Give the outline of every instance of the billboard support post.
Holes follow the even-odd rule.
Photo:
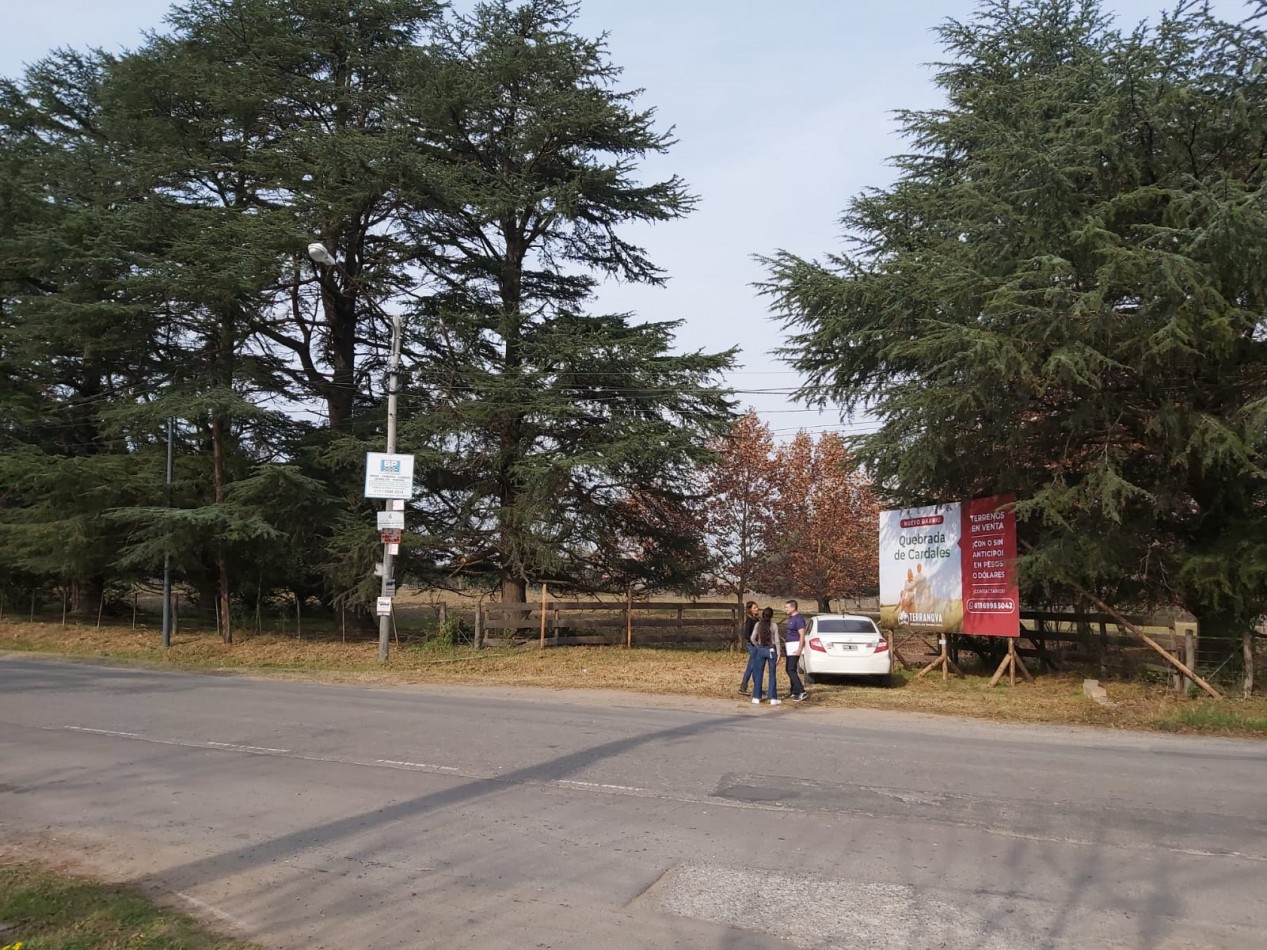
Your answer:
[[[914,678],[918,679],[930,672],[937,669],[941,670],[943,682],[947,681],[949,671],[953,670],[957,677],[965,678],[963,673],[950,657],[948,649],[948,641],[946,633],[942,633],[939,637],[940,653],[936,659],[918,672]]]
[[[1009,673],[1009,685],[1015,686],[1017,669],[1019,668],[1025,680],[1030,683],[1034,682],[1033,678],[1020,655],[1016,651],[1016,638],[1008,638],[1008,652],[988,684],[992,688],[998,684],[1005,672]]]

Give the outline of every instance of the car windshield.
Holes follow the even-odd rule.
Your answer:
[[[876,628],[870,620],[860,619],[828,618],[820,618],[817,622],[817,632],[822,633],[876,633]]]

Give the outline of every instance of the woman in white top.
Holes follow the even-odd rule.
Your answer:
[[[768,665],[768,697],[771,705],[778,705],[782,702],[777,698],[776,683],[776,671],[778,660],[782,653],[782,644],[778,626],[773,621],[773,609],[765,608],[751,635],[751,641],[755,649],[753,660],[753,687],[752,704],[760,704],[762,697],[762,686],[765,669]]]

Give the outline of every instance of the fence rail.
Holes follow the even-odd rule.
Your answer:
[[[535,637],[541,647],[572,645],[626,645],[668,645],[718,649],[738,643],[742,608],[735,602],[701,601],[638,601],[628,598],[622,603],[597,603],[589,601],[553,601],[543,596],[542,601],[519,604],[489,604],[480,606],[476,613],[475,648],[495,642],[525,642]],[[664,612],[676,613],[676,617],[647,616]],[[503,637],[490,636],[493,630],[502,630]]]

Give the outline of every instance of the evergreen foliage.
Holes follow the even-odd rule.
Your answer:
[[[94,610],[104,589],[155,577],[165,553],[228,638],[233,608],[291,592],[362,610],[374,600],[375,508],[361,496],[365,450],[381,448],[389,312],[408,317],[400,450],[417,453],[422,491],[404,546],[405,569],[425,581],[469,575],[519,598],[529,580],[583,588],[691,581],[702,554],[687,518],[696,468],[732,414],[717,378],[733,354],[672,353],[675,323],[585,312],[600,279],[658,283],[666,278],[622,232],[629,223],[675,220],[694,204],[682,181],[638,182],[639,161],[672,146],[633,91],[621,91],[602,42],[575,33],[575,5],[561,0],[486,3],[461,16],[429,0],[367,0],[352,7],[315,0],[190,0],[170,12],[166,28],[126,55],[58,51],[0,87],[0,594],[63,584]],[[175,420],[176,478],[169,505],[163,486],[167,419]],[[329,246],[340,266],[318,269],[303,254],[314,238]]]
[[[792,335],[785,356],[805,374],[801,395],[812,403],[870,410],[883,424],[877,433],[857,439],[852,448],[891,502],[906,504],[1015,491],[1023,538],[1033,549],[1021,562],[1031,595],[1067,600],[1081,587],[1123,603],[1179,604],[1195,612],[1208,630],[1244,625],[1267,608],[1267,332],[1267,212],[1262,144],[1267,138],[1267,37],[1254,23],[1221,23],[1200,3],[1185,3],[1150,26],[1121,31],[1092,0],[987,0],[969,22],[948,21],[939,29],[947,57],[938,74],[944,107],[900,114],[911,149],[897,158],[897,182],[855,198],[843,218],[849,249],[818,263],[781,252],[768,260],[767,292]]]

